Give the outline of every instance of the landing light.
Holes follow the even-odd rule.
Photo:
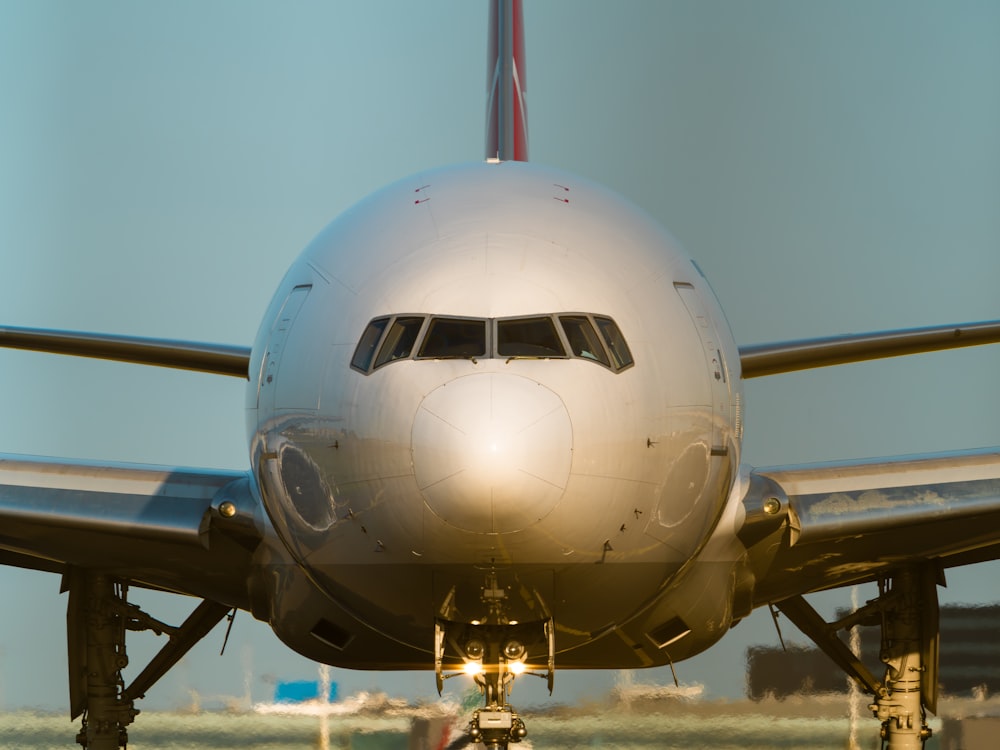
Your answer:
[[[468,675],[473,677],[482,673],[483,669],[482,663],[477,661],[466,661],[463,666],[463,671]]]
[[[520,675],[526,670],[526,666],[524,662],[519,660],[514,660],[516,661],[508,662],[507,667],[510,672],[515,675]]]
[[[485,644],[477,638],[470,639],[465,647],[465,654],[468,659],[477,661],[481,660],[485,652]]]
[[[504,654],[509,661],[519,660],[524,655],[525,649],[522,643],[517,640],[509,640],[504,646]]]

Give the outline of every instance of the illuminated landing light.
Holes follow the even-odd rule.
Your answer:
[[[549,514],[561,499],[568,481],[572,458],[572,427],[565,406],[557,394],[530,378],[504,373],[479,373],[455,379],[428,393],[416,413],[412,429],[411,446],[415,478],[428,507],[442,520],[457,528],[476,533],[507,533],[522,530]]]
[[[483,673],[483,667],[481,662],[475,661],[466,661],[463,666],[463,671],[470,676],[475,676]]]
[[[517,660],[516,661],[508,662],[507,667],[509,671],[515,675],[519,675],[525,672],[526,666],[523,661]]]

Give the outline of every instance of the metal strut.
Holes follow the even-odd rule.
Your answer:
[[[139,698],[225,616],[230,607],[207,601],[202,602],[180,627],[173,627],[154,619],[127,600],[127,585],[101,573],[71,567],[64,579],[63,588],[69,591],[67,619],[71,719],[82,716],[82,727],[75,740],[87,750],[117,750],[128,743],[127,728],[140,712],[134,706],[134,700]],[[130,686],[126,687],[121,672],[129,663],[126,648],[126,633],[130,631],[150,630],[157,634],[169,634],[169,640]]]
[[[889,577],[879,581],[879,596],[854,612],[834,623],[827,623],[800,595],[777,603],[778,608],[865,691],[876,699],[869,707],[881,723],[882,750],[920,750],[932,733],[926,722],[926,711],[936,712],[939,639],[939,614],[936,587],[939,581],[939,570],[933,563],[899,568]],[[884,678],[880,681],[836,635],[837,630],[880,624],[881,637],[880,660],[886,667]]]
[[[85,644],[85,652],[70,658],[71,671],[70,686],[72,711],[82,708],[82,727],[76,738],[78,743],[89,750],[116,750],[127,745],[128,737],[126,728],[139,712],[131,701],[121,697],[123,685],[121,671],[128,663],[125,647],[125,625],[118,603],[122,600],[117,585],[109,578],[100,574],[82,574],[80,584],[71,586],[68,619],[71,652],[75,645],[74,623],[82,619]],[[71,674],[74,666],[83,668],[82,674]]]
[[[926,709],[936,710],[936,685],[938,634],[936,590],[932,582],[928,590],[926,569],[903,568],[891,578],[891,588],[886,588],[886,581],[880,581],[880,600],[884,599],[888,605],[883,611],[882,636],[880,659],[887,667],[883,683],[885,689],[869,707],[882,723],[881,733],[883,748],[890,750],[920,750],[932,733],[926,722]],[[926,625],[928,609],[934,612],[933,630],[929,631]]]

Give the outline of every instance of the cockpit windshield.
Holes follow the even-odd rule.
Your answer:
[[[553,320],[549,317],[497,320],[497,354],[502,357],[565,357],[565,350],[557,333]]]
[[[432,316],[413,314],[377,317],[366,326],[351,361],[352,369],[368,374],[392,362],[409,359],[421,360],[502,358],[508,361],[515,359],[584,359],[619,373],[635,363],[621,331],[612,318],[585,313],[557,313],[546,315],[491,319]]]
[[[419,351],[419,358],[447,359],[452,358],[483,358],[486,354],[486,320],[477,319],[432,318],[427,334]]]

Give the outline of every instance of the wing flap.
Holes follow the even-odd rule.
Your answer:
[[[760,604],[794,595],[874,579],[900,563],[924,560],[938,561],[943,567],[1000,558],[1000,448],[976,451],[757,470],[753,473],[762,480],[751,485],[751,493],[744,501],[748,518],[761,515],[757,509],[767,500],[752,496],[755,486],[780,501],[787,514],[783,527],[752,545],[751,556],[756,575],[755,600]]]
[[[190,594],[239,606],[246,605],[246,578],[252,545],[248,545],[246,529],[260,515],[246,472],[222,472],[119,464],[107,465],[0,454],[0,559],[20,566],[53,571],[69,565],[101,569],[139,584]],[[228,500],[236,513],[224,520],[217,509]]]

